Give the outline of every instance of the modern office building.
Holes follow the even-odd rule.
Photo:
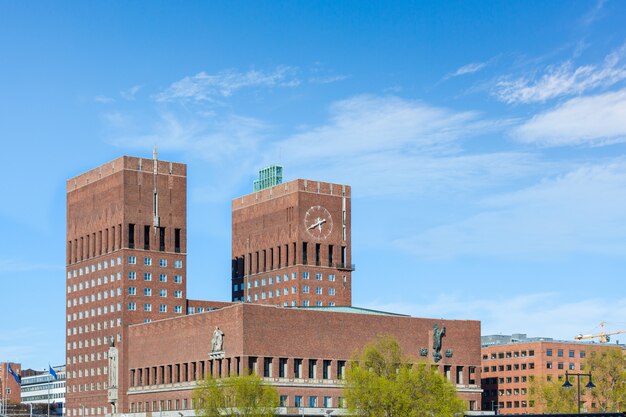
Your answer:
[[[260,189],[253,193],[232,200],[232,300],[284,306],[351,306],[352,272],[354,268],[351,256],[351,191],[350,186],[309,180],[300,179]]]
[[[322,409],[341,414],[341,376],[351,355],[380,334],[396,336],[407,353],[436,367],[453,382],[471,410],[480,408],[480,322],[424,319],[351,307],[351,295],[350,186],[305,180],[281,183],[275,178],[256,192],[233,200],[232,302],[190,300],[186,291],[186,165],[158,160],[155,153],[151,160],[124,156],[67,181],[67,328],[66,415],[86,417],[121,414],[145,417],[157,411],[165,416],[194,415],[190,397],[198,379],[208,375],[221,377],[253,370],[279,389],[282,414],[319,415]],[[437,349],[432,348],[435,336],[442,340]]]
[[[586,356],[593,350],[598,349],[615,348],[615,345],[608,345],[567,341],[558,341],[551,338],[539,337],[528,338],[525,334],[515,334],[511,335],[482,336],[482,385],[483,391],[482,410],[496,410],[500,414],[531,414],[544,412],[538,404],[534,404],[529,397],[530,383],[532,379],[547,381],[559,380],[564,382],[565,372],[576,373],[584,372],[582,365]],[[591,412],[598,411],[595,403],[589,398],[584,398],[583,409]]]
[[[64,365],[52,367],[56,374],[56,379],[47,369],[43,371],[32,371],[27,374],[25,371],[22,377],[21,394],[21,402],[24,404],[50,405],[51,415],[63,415],[65,407],[66,377],[66,368]]]

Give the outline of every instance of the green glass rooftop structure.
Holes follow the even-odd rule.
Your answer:
[[[255,192],[277,185],[282,183],[283,177],[283,167],[279,165],[271,165],[265,168],[264,168],[259,171],[259,179],[254,180],[253,187],[254,192]]]

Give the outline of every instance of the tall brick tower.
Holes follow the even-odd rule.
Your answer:
[[[349,186],[309,180],[299,179],[282,184],[278,181],[270,182],[265,189],[258,187],[259,181],[255,182],[255,192],[232,200],[232,300],[286,306],[351,306],[351,274],[355,267],[351,263],[351,199]]]
[[[156,148],[152,159],[146,159],[124,156],[67,181],[67,303],[66,342],[67,378],[66,407],[68,416],[99,416],[127,408],[117,400],[124,398],[128,383],[125,368],[126,357],[124,339],[129,325],[186,314],[186,165],[157,160]]]

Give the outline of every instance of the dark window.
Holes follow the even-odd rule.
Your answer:
[[[287,358],[279,358],[279,378],[286,378],[287,374],[287,365],[288,361]]]
[[[165,227],[159,227],[159,250],[161,251],[165,251]]]
[[[547,349],[546,354],[546,356],[552,356],[552,349]]]
[[[177,228],[176,228],[174,232],[174,238],[175,242],[174,249],[176,253],[180,253],[181,249],[180,245],[181,243],[181,229]]]
[[[328,379],[330,378],[331,368],[331,360],[324,360],[323,363],[323,379]]]
[[[309,363],[308,378],[311,379],[315,379],[316,377],[316,364],[317,360],[315,359],[309,359]]]
[[[316,242],[315,249],[315,265],[317,266],[321,266],[320,251],[321,253],[321,244],[317,243]]]
[[[274,268],[274,249],[272,248],[270,248],[270,270],[273,270]]]
[[[341,249],[341,263],[342,267],[346,268],[347,258],[347,248],[346,246],[342,246]]]
[[[302,369],[303,359],[294,359],[294,378],[302,378]]]
[[[328,248],[328,266],[331,267],[332,267],[333,261],[333,245],[329,245]]]
[[[345,375],[345,371],[346,361],[340,360],[339,360],[337,364],[337,379],[344,379]]]
[[[144,250],[149,250],[150,248],[150,226],[146,225],[144,227]]]
[[[308,248],[307,242],[302,242],[302,264],[306,265],[308,262],[307,250]]]
[[[558,357],[563,357],[563,351],[562,349],[558,349]]]

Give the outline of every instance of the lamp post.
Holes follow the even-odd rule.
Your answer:
[[[580,405],[581,401],[580,376],[589,376],[589,381],[585,388],[591,389],[596,388],[592,381],[592,377],[591,373],[571,373],[571,374],[566,371],[566,380],[562,387],[568,389],[573,386],[569,381],[569,376],[571,375],[577,377],[577,388],[578,410],[578,414],[582,413],[581,412],[581,407]]]

